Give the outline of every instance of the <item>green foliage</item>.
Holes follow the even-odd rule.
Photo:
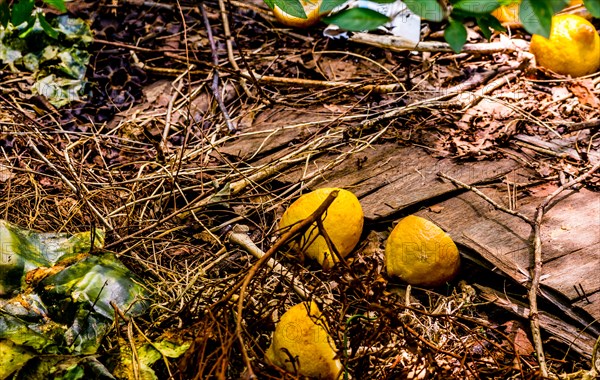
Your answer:
[[[443,0],[403,0],[408,8],[423,19],[434,22],[441,22],[447,20],[444,36],[454,51],[459,52],[466,41],[467,35],[464,24],[470,20],[474,20],[480,28],[484,36],[489,40],[493,30],[504,31],[503,27],[491,13],[500,6],[504,6],[519,2],[519,0],[449,0],[449,5]],[[522,0],[519,9],[520,19],[526,31],[548,37],[550,32],[551,19],[554,14],[564,8],[570,2],[567,0]],[[325,22],[337,25],[344,29],[355,31],[372,30],[386,23],[388,19],[376,12],[366,10],[362,8],[355,8],[342,10],[334,15],[324,18]],[[275,4],[290,14],[306,18],[301,6],[300,0],[263,0],[272,8]],[[584,5],[594,17],[600,18],[600,0],[584,0]],[[324,0],[321,7],[321,13],[326,13],[346,2],[343,0]],[[390,3],[394,0],[372,0],[379,3]]]
[[[32,15],[34,7],[34,0],[21,0],[14,4],[11,15],[11,23],[16,26],[18,26],[25,22],[28,22],[34,18],[34,15]]]
[[[437,0],[406,0],[405,3],[410,10],[414,13],[427,20],[436,22],[440,22],[447,16],[447,12]]]
[[[583,2],[585,6],[593,16],[593,17],[600,18],[600,0],[584,0]]]
[[[347,1],[345,0],[323,0],[320,10],[321,13],[326,14],[334,9],[339,6],[345,3]]]
[[[265,2],[269,7],[273,9],[275,5],[285,12],[295,17],[306,19],[307,16],[301,3],[299,0],[265,0]]]
[[[33,93],[45,96],[53,106],[59,107],[80,99],[85,92],[86,81],[85,76],[89,60],[87,46],[93,39],[90,28],[84,21],[63,15],[47,20],[39,9],[34,9],[32,18],[23,19],[22,15],[26,14],[25,9],[26,0],[13,8],[11,16],[19,25],[8,22],[6,27],[0,27],[0,61],[9,67],[12,72],[29,71],[35,80],[32,89]]]
[[[462,22],[450,18],[447,26],[444,31],[444,37],[452,49],[456,52],[460,51],[465,42],[467,38],[467,32],[466,28]]]
[[[350,31],[355,31],[372,30],[389,21],[388,17],[370,9],[362,8],[351,8],[335,14],[329,17],[323,19],[324,22],[337,25],[343,29]]]
[[[36,19],[45,18],[43,14],[40,17],[39,12],[35,12],[35,0],[20,0],[13,4],[12,9],[11,10],[8,4],[8,0],[0,0],[0,26],[7,28],[9,21],[15,26],[19,26],[26,21],[29,27],[35,24]],[[49,6],[54,8],[61,12],[66,12],[65,0],[43,0],[43,2]]]

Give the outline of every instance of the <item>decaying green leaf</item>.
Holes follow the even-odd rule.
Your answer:
[[[22,20],[18,26],[9,23],[4,27],[0,26],[0,61],[8,65],[13,72],[24,70],[31,72],[35,82],[32,90],[34,94],[45,96],[52,105],[59,107],[80,100],[86,93],[86,83],[85,76],[90,57],[86,47],[93,41],[93,36],[89,25],[81,19],[74,19],[65,14],[48,20],[39,9],[33,9],[31,17]],[[31,50],[33,46],[38,46],[37,50]]]
[[[95,370],[102,372],[103,365],[98,362],[86,362],[69,360],[71,354],[94,354],[113,323],[115,314],[113,305],[129,316],[143,315],[149,306],[148,291],[140,281],[111,253],[91,254],[93,250],[101,251],[104,244],[104,231],[98,230],[73,234],[61,233],[41,233],[20,228],[0,219],[0,344],[7,354],[0,357],[0,367],[7,368],[3,360],[18,352],[31,352],[35,357],[27,362],[26,376],[15,378],[51,378],[78,379],[88,365],[101,366]],[[60,377],[41,375],[51,373],[59,367],[46,356],[36,356],[40,354],[67,354],[60,361]],[[17,368],[10,367],[12,372]]]
[[[119,363],[114,373],[118,378],[127,379],[135,380],[135,375],[134,366],[138,366],[138,371],[142,379],[155,380],[159,380],[151,366],[163,357],[176,358],[184,354],[190,346],[189,342],[178,344],[168,339],[164,339],[152,344],[145,342],[136,345],[137,357],[137,363],[134,363],[131,347],[124,339],[119,339],[120,347]]]

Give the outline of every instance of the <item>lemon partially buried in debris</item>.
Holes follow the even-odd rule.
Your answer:
[[[273,12],[278,21],[285,25],[298,28],[306,28],[317,24],[320,20],[320,9],[322,0],[299,0],[304,9],[306,15],[306,19],[294,16],[286,12],[276,5],[273,7]]]
[[[362,208],[359,201],[353,193],[347,190],[334,188],[322,188],[303,195],[290,205],[281,218],[279,226],[282,230],[306,219],[318,208],[333,191],[338,191],[338,195],[324,214],[323,226],[333,245],[341,257],[347,256],[359,241],[362,232],[364,219]],[[325,269],[329,269],[339,260],[337,255],[332,251],[315,223],[300,238],[295,240],[291,245],[293,249],[319,262]]]
[[[600,68],[600,38],[597,31],[591,23],[582,17],[576,15],[565,14],[552,17],[551,31],[548,39],[539,35],[533,35],[531,40],[530,51],[535,55],[537,64],[556,73],[576,77],[592,74]]]
[[[419,286],[432,287],[441,285],[448,281],[452,280],[459,270],[460,264],[460,257],[457,247],[450,237],[440,228],[433,223],[423,218],[411,215],[404,218],[396,225],[387,240],[385,250],[385,262],[388,275],[396,276],[412,285]]]
[[[271,344],[266,353],[266,357],[269,362],[292,373],[319,379],[338,379],[342,372],[342,365],[340,360],[336,358],[336,348],[328,332],[328,326],[323,316],[315,302],[303,302],[294,306],[284,313],[276,327]]]

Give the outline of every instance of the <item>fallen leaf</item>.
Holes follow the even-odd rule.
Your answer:
[[[429,206],[429,211],[436,213],[441,213],[445,207],[443,206],[435,205],[430,207]]]
[[[9,167],[5,166],[0,164],[0,182],[5,182],[15,177],[15,174],[11,171]]]
[[[589,80],[581,80],[570,84],[569,89],[579,100],[580,104],[585,105],[596,108],[600,107],[600,99],[594,94],[593,89],[593,83]]]

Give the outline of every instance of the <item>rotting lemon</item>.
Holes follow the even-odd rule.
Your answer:
[[[300,18],[289,14],[276,5],[274,6],[273,11],[274,15],[282,24],[293,27],[300,28],[306,28],[317,24],[320,20],[320,9],[322,0],[300,0],[306,14],[306,19]]]
[[[440,228],[433,223],[423,218],[411,215],[404,218],[396,225],[387,240],[385,250],[385,262],[388,275],[398,277],[411,285],[432,287],[441,285],[450,280],[458,273],[460,265],[460,257],[457,247],[450,237]]]
[[[516,2],[508,5],[502,6],[496,9],[491,14],[498,19],[502,23],[509,23],[520,24],[519,13],[520,2]]]
[[[266,357],[269,362],[290,372],[313,378],[326,379],[338,379],[342,372],[342,365],[340,360],[336,358],[336,348],[328,332],[327,323],[315,302],[303,302],[292,307],[284,313],[276,327],[273,335],[272,342],[266,353]]]
[[[600,66],[600,38],[597,31],[591,23],[582,17],[576,15],[565,14],[552,17],[550,38],[547,39],[539,35],[533,35],[531,40],[530,51],[536,58],[537,65],[559,74],[575,77],[583,76],[596,72]]]
[[[338,195],[324,214],[323,227],[339,254],[343,257],[347,256],[359,241],[362,232],[364,220],[363,212],[360,203],[354,194],[348,190],[333,188],[322,188],[303,195],[290,205],[281,218],[278,228],[283,229],[291,226],[309,217],[325,200],[332,191],[339,190]],[[329,248],[325,239],[320,233],[315,222],[299,239],[291,243],[292,249],[303,253],[307,256],[317,261],[326,269],[331,268],[339,259]]]
[[[521,25],[519,9],[520,7],[521,1],[519,0],[508,5],[504,5],[494,10],[491,14],[496,18],[502,23],[512,24],[517,26]],[[571,0],[565,8],[572,7],[578,5],[583,4],[583,0]]]

